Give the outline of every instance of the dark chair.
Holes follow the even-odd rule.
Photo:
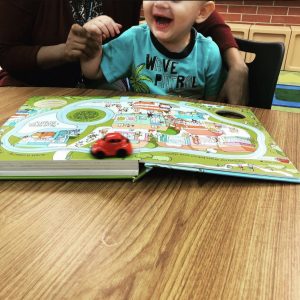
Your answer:
[[[271,108],[274,94],[284,55],[285,48],[283,43],[275,42],[260,42],[240,39],[236,37],[236,41],[241,51],[252,53],[256,55],[254,61],[247,63],[249,70],[249,106],[264,108]]]

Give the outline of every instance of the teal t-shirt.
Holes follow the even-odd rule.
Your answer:
[[[218,46],[214,43],[210,37],[206,38],[194,29],[192,29],[192,38],[190,44],[180,53],[170,52],[156,40],[150,31],[148,25],[144,24],[143,25],[135,26],[126,31],[119,37],[111,41],[103,46],[103,56],[101,64],[101,68],[106,80],[110,83],[125,77],[129,78],[132,90],[138,93],[147,93],[163,95],[180,95],[186,97],[190,97],[204,99],[209,96],[217,96],[224,80],[224,71],[222,67],[222,60]]]

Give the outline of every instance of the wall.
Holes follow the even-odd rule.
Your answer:
[[[286,26],[293,25],[300,25],[300,0],[293,0],[277,1],[269,0],[260,1],[250,0],[238,0],[232,1],[220,0],[216,0],[217,11],[221,13],[226,22],[234,22],[248,24],[277,25],[282,25]]]

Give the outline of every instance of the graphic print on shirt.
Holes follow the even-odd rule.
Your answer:
[[[88,21],[98,16],[103,15],[103,5],[102,1],[98,0],[69,0],[69,1],[72,11],[74,21],[79,24],[82,25]]]
[[[147,84],[142,81],[148,81],[152,82],[152,79],[149,77],[141,73],[145,68],[145,64],[141,64],[136,67],[133,65],[130,79],[130,83],[133,88],[135,92],[142,93],[150,93],[150,90]]]
[[[145,63],[139,64],[137,67],[133,66],[131,75],[130,80],[131,85],[135,92],[150,93],[150,89],[148,85],[153,85],[158,88],[164,90],[167,94],[180,95],[186,97],[196,96],[199,97],[203,96],[204,92],[203,88],[196,84],[197,79],[195,75],[187,74],[181,71],[177,72],[179,61],[174,60],[167,58],[161,58],[157,56],[153,56],[150,54],[146,54]]]

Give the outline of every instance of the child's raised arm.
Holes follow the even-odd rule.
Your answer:
[[[101,61],[102,57],[102,43],[105,39],[114,37],[119,34],[122,27],[122,25],[117,23],[111,18],[107,16],[102,15],[102,16],[97,17],[86,23],[83,27],[86,31],[88,36],[89,36],[93,39],[98,42],[98,47],[89,56],[85,56],[80,60],[82,72],[85,77],[89,79],[102,79],[103,75],[100,66]]]

